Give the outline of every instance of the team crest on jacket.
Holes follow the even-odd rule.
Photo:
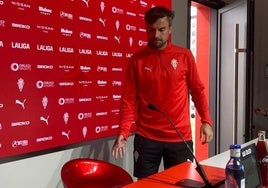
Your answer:
[[[176,70],[178,63],[179,62],[175,59],[172,59],[171,64],[174,69],[175,70]]]

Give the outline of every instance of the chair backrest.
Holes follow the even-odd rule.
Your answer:
[[[61,170],[61,177],[65,188],[118,188],[133,182],[132,178],[125,170],[118,166],[114,165],[114,164],[99,160],[87,158],[80,158],[74,159],[66,162],[63,166]]]

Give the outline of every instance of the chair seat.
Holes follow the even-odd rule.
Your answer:
[[[94,159],[84,158],[80,158],[78,159],[74,159],[69,161],[64,164],[61,170],[61,176],[63,183],[66,188],[117,188],[122,186],[133,182],[133,180],[129,174],[125,170],[120,167],[110,163],[103,161]]]

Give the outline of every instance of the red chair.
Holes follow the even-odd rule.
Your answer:
[[[80,158],[76,159],[72,159],[64,164],[61,170],[61,177],[65,188],[118,188],[133,182],[132,178],[125,170],[120,167],[113,164],[107,162],[94,159],[84,158]]]

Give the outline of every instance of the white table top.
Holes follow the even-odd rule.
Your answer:
[[[199,163],[203,165],[218,167],[221,168],[225,168],[225,167],[227,163],[230,158],[230,151],[228,150],[226,151],[221,153],[204,160]],[[253,143],[256,143],[257,141],[257,139],[253,139],[255,140],[252,140],[241,145],[241,147],[243,147]]]

